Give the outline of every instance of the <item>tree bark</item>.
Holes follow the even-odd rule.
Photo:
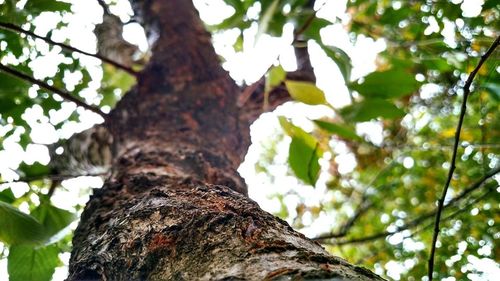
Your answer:
[[[368,270],[351,265],[339,258],[331,256],[319,245],[295,231],[285,222],[261,210],[255,202],[248,198],[246,184],[236,171],[249,145],[248,127],[240,118],[243,110],[236,106],[238,88],[220,66],[210,41],[210,36],[205,30],[191,2],[183,0],[133,1],[135,12],[141,17],[150,37],[156,39],[151,61],[139,75],[137,85],[121,100],[110,114],[104,125],[113,137],[113,161],[111,175],[102,188],[95,190],[83,213],[74,236],[68,280],[301,280],[305,279],[338,280],[383,280]]]

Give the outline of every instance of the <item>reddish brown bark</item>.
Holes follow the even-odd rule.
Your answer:
[[[173,0],[134,1],[135,8],[142,17],[150,35],[157,38],[151,62],[139,76],[137,86],[120,101],[105,123],[114,140],[114,158],[111,175],[102,189],[95,190],[83,213],[74,237],[69,280],[289,280],[282,278],[344,280],[382,280],[371,272],[331,256],[318,244],[291,229],[285,222],[261,210],[258,205],[247,197],[246,185],[236,170],[249,144],[248,127],[242,125],[241,112],[236,105],[238,89],[219,65],[208,34],[203,28],[191,1]]]

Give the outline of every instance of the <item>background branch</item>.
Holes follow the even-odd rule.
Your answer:
[[[12,183],[27,183],[38,180],[46,179],[50,180],[59,181],[74,178],[88,176],[92,177],[103,176],[107,174],[105,173],[88,173],[86,174],[72,174],[66,175],[52,174],[42,175],[30,177],[26,177],[15,180],[7,181],[0,181],[0,185]]]
[[[63,98],[69,101],[73,102],[79,106],[94,112],[100,115],[104,118],[106,118],[106,114],[100,110],[100,109],[87,104],[84,102],[73,96],[69,93],[59,89],[44,82],[36,79],[21,72],[13,68],[0,64],[0,70],[1,70],[11,75],[39,86],[51,92],[59,95]]]
[[[420,225],[428,219],[429,219],[436,215],[438,209],[436,209],[410,221],[409,222],[393,231],[385,231],[377,233],[363,237],[355,238],[347,240],[327,241],[321,243],[335,245],[340,245],[362,243],[371,241],[386,237]],[[479,188],[487,181],[500,172],[500,167],[491,170],[480,179],[462,191],[461,193],[450,200],[448,202],[443,208],[444,209],[451,207],[455,205],[460,201],[466,198],[471,193]],[[331,237],[327,235],[312,238],[312,239],[321,241],[330,239],[336,237]]]
[[[499,44],[500,35],[481,58],[478,64],[470,74],[463,88],[463,99],[458,123],[455,134],[455,139],[451,163],[447,180],[443,189],[441,197],[438,202],[438,206],[435,219],[434,230],[430,254],[428,262],[428,279],[432,281],[433,276],[434,260],[436,248],[436,244],[439,233],[439,226],[444,203],[449,186],[451,182],[456,165],[456,159],[457,157],[461,131],[466,112],[467,100],[470,94],[470,87],[476,75],[481,67],[494,51]]]
[[[35,38],[40,39],[52,45],[58,46],[69,51],[78,53],[96,58],[117,68],[121,69],[134,76],[137,76],[137,72],[131,68],[114,61],[110,59],[97,54],[90,53],[76,48],[62,43],[56,42],[49,38],[42,36],[36,34],[30,31],[24,29],[16,25],[10,23],[0,22],[0,28],[7,30],[10,30],[15,32],[22,33]]]
[[[243,107],[243,106],[247,101],[256,89],[258,88],[259,84],[263,83],[264,77],[261,77],[260,79],[245,88],[240,95],[237,102],[239,107]],[[294,37],[292,43],[293,44],[298,42],[302,33],[306,31],[309,27],[319,11],[321,10],[328,1],[326,1],[316,10],[308,17],[303,25],[299,29],[294,32]],[[272,63],[266,70],[264,74],[270,71],[273,65]],[[279,53],[278,55],[275,60],[279,59]],[[310,3],[312,2],[314,1],[310,1]]]

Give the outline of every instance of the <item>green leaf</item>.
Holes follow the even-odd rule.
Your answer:
[[[340,112],[344,119],[350,121],[359,122],[368,121],[375,118],[380,117],[387,119],[392,119],[401,117],[405,115],[404,111],[398,108],[393,104],[385,100],[381,99],[368,99],[363,101],[352,104],[341,109]]]
[[[13,193],[11,188],[7,188],[7,189],[0,191],[0,201],[2,201],[6,203],[11,204],[16,200],[16,198]]]
[[[319,176],[320,167],[319,160],[322,156],[322,152],[319,147],[319,143],[314,138],[308,134],[297,137],[292,137],[289,149],[289,156],[288,161],[292,169],[297,177],[306,183],[314,186]]]
[[[31,165],[25,164],[24,162],[19,165],[19,170],[23,173],[26,178],[36,178],[41,177],[50,173],[50,168],[37,162],[35,162]]]
[[[317,88],[315,84],[309,82],[286,80],[285,84],[291,97],[296,100],[306,104],[313,105],[325,104],[326,100],[323,91]]]
[[[348,85],[349,88],[356,91],[361,95],[367,98],[381,98],[383,99],[396,98],[408,95],[412,93],[418,89],[419,84],[415,79],[414,75],[407,72],[401,69],[391,69],[391,70],[380,72],[374,72],[365,77],[363,83],[353,82]]]
[[[323,44],[318,42],[318,43],[321,47],[327,56],[333,60],[336,64],[340,71],[346,83],[347,83],[351,80],[350,79],[352,68],[352,64],[351,59],[342,49],[332,46],[327,46]]]
[[[36,219],[31,216],[20,211],[9,204],[0,201],[0,241],[12,245],[34,243],[42,242],[45,237],[44,228]]]
[[[30,10],[30,11],[35,13],[46,12],[70,11],[71,9],[71,5],[72,4],[63,2],[51,0],[30,0],[25,4],[25,9]]]
[[[275,13],[277,9],[279,2],[279,0],[274,0],[264,12],[260,19],[258,27],[258,30],[255,37],[255,42],[257,42],[262,35],[263,34],[267,32],[270,21],[272,20]]]
[[[23,93],[21,94],[24,95],[26,94],[23,92],[27,92],[29,88],[28,84],[22,80],[15,78],[13,80],[13,77],[7,74],[0,72],[0,98],[2,99],[2,103],[7,98],[13,101],[16,96],[19,96],[19,93]]]
[[[493,100],[496,102],[500,102],[500,85],[499,83],[491,82],[486,82],[488,83],[484,83],[482,86],[488,93],[492,99]]]
[[[265,91],[268,92],[274,88],[282,83],[286,76],[286,72],[285,71],[281,65],[277,65],[279,66],[272,67],[269,72],[266,78],[266,82]]]
[[[348,126],[333,123],[320,120],[313,120],[318,127],[329,132],[337,135],[343,138],[358,141],[362,141],[362,138],[358,136],[352,128],[346,127]]]
[[[320,169],[319,159],[322,157],[323,153],[317,140],[312,136],[299,127],[295,126],[283,117],[279,117],[280,124],[288,135],[292,138],[289,149],[289,155],[288,162],[292,170],[296,176],[298,178],[307,184],[314,186],[318,178]]]
[[[56,267],[61,263],[58,257],[59,251],[58,247],[55,245],[34,248],[29,246],[24,245],[22,246],[13,246],[9,248],[8,265],[9,281],[47,281],[51,280]]]
[[[304,35],[306,39],[313,39],[318,42],[321,41],[320,30],[325,27],[332,24],[331,22],[323,18],[319,18],[315,15],[315,11],[311,9],[307,9],[302,11],[295,21],[295,32],[302,31],[300,35]],[[305,26],[306,24],[308,25],[305,30],[302,30]],[[311,21],[311,16],[313,17]]]
[[[294,128],[297,128],[293,124],[286,119],[287,118],[283,116],[279,116],[278,119],[281,126],[285,132],[288,136],[293,136],[294,134]]]
[[[40,221],[45,228],[45,232],[47,237],[51,237],[68,226],[72,222],[76,219],[75,215],[67,210],[61,209],[44,202],[37,207],[31,214],[34,217]]]

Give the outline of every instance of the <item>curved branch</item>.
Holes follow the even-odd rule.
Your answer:
[[[87,104],[73,96],[69,93],[59,89],[44,82],[36,79],[10,67],[4,65],[0,63],[0,70],[1,70],[11,75],[39,86],[51,92],[60,95],[64,99],[73,102],[79,106],[94,112],[100,115],[104,118],[106,118],[106,114],[100,110],[100,109]]]
[[[414,219],[406,224],[400,227],[393,231],[385,231],[373,234],[368,236],[350,239],[351,240],[341,240],[337,241],[325,242],[323,243],[334,245],[340,245],[362,243],[371,241],[386,237],[403,231],[411,228],[416,227],[428,219],[436,215],[438,209],[427,213],[419,217]],[[455,205],[460,201],[465,198],[471,193],[479,188],[487,181],[494,176],[500,172],[500,167],[491,170],[487,173],[480,179],[465,189],[458,195],[451,199],[443,208],[444,209],[451,207]],[[334,233],[329,235],[324,235],[311,239],[314,240],[319,241],[336,238]]]
[[[96,58],[117,68],[121,69],[134,76],[137,76],[137,72],[131,68],[114,61],[108,58],[101,56],[97,54],[90,53],[76,48],[62,43],[56,42],[49,38],[38,35],[30,31],[24,29],[16,25],[10,23],[0,22],[0,28],[7,30],[10,30],[15,32],[22,33],[35,38],[40,39],[52,45],[58,46],[69,51],[78,53]]]
[[[434,266],[434,259],[436,248],[436,244],[439,233],[439,225],[446,195],[453,176],[454,171],[456,167],[455,163],[457,157],[461,131],[466,112],[467,100],[470,93],[470,87],[476,75],[481,67],[497,47],[500,41],[500,35],[497,38],[487,51],[481,58],[478,64],[470,74],[463,88],[463,99],[458,123],[455,134],[455,139],[451,163],[447,180],[443,189],[441,197],[438,202],[438,206],[435,220],[433,237],[430,254],[428,262],[428,279],[432,281],[433,270]]]

